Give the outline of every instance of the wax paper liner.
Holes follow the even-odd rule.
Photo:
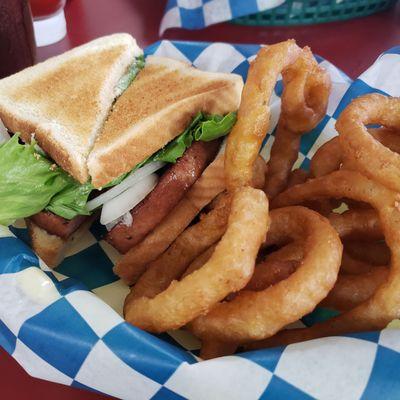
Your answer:
[[[112,273],[112,266],[119,255],[101,237],[101,228],[95,225],[86,236],[75,243],[64,262],[54,271],[49,270],[28,247],[26,230],[19,224],[8,229],[3,226],[0,230],[0,344],[33,376],[77,387],[87,388],[125,399],[254,399],[261,398],[304,399],[308,398],[331,399],[355,399],[398,398],[400,394],[400,380],[397,372],[400,366],[400,331],[395,329],[320,339],[288,346],[252,352],[201,362],[197,359],[199,344],[193,337],[182,331],[172,332],[157,336],[144,332],[124,322],[120,316],[122,303],[129,289]],[[353,97],[373,91],[383,92],[395,96],[400,95],[400,47],[396,47],[381,55],[372,67],[353,82],[342,72],[326,61],[317,58],[330,72],[333,83],[333,91],[326,116],[316,129],[303,137],[298,164],[307,168],[310,159],[320,145],[336,134],[334,127],[335,119]],[[166,56],[192,62],[199,69],[239,73],[245,78],[249,63],[260,46],[160,41],[146,49],[146,53]],[[279,112],[281,85],[278,82],[272,101],[273,116],[272,121],[275,127]],[[302,319],[307,324],[326,317],[324,309]],[[266,157],[274,137],[272,128],[262,152]]]

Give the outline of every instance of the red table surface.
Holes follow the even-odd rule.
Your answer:
[[[222,41],[236,43],[271,43],[294,37],[301,46],[308,45],[318,54],[329,60],[353,78],[357,76],[369,66],[381,52],[400,43],[400,5],[394,9],[371,16],[349,21],[310,26],[288,27],[246,27],[225,23],[196,31],[189,31],[181,29],[169,29],[162,38],[183,40]],[[97,37],[115,32],[129,32],[136,38],[140,46],[144,47],[159,40],[158,30],[166,1],[136,0],[69,0],[65,8],[68,27],[68,35],[64,40],[56,44],[38,49],[38,61],[42,60]],[[1,349],[0,366],[1,398],[8,399],[52,400],[56,399],[104,399],[108,397],[30,378],[15,361]]]

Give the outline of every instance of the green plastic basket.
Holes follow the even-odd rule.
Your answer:
[[[370,15],[387,9],[393,6],[398,0],[287,0],[281,6],[258,13],[238,18],[232,21],[237,24],[247,25],[270,26],[283,26],[313,24],[346,20],[358,17]]]

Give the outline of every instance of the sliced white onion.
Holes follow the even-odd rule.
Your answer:
[[[108,232],[109,231],[113,228],[113,227],[119,223],[120,223],[127,226],[131,226],[133,221],[133,218],[130,212],[127,212],[122,216],[113,221],[108,224],[105,225]]]
[[[126,212],[121,218],[121,221],[120,221],[123,225],[130,226],[131,226],[133,222],[133,218],[130,212]]]
[[[225,153],[226,145],[227,141],[227,137],[225,136],[218,152],[217,157]]]
[[[8,132],[1,119],[0,120],[0,144],[1,144],[9,140],[11,137]]]
[[[90,212],[95,209],[109,201],[122,193],[129,188],[133,186],[141,180],[146,177],[150,175],[163,167],[166,163],[157,161],[158,162],[152,162],[142,167],[122,181],[121,183],[115,186],[104,193],[98,196],[87,203],[87,208]]]
[[[134,186],[128,189],[116,197],[113,198],[103,205],[102,211],[100,219],[101,224],[106,225],[122,216],[133,208],[150,193],[157,183],[158,177],[154,173],[142,179]]]

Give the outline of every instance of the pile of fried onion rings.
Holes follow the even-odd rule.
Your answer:
[[[363,96],[352,101],[338,118],[336,125],[339,135],[320,147],[312,159],[309,172],[300,169],[292,170],[298,156],[301,136],[315,128],[325,116],[331,87],[329,75],[315,60],[309,48],[301,48],[292,40],[262,47],[251,65],[243,92],[237,122],[229,136],[225,153],[225,190],[209,206],[198,222],[184,230],[163,254],[149,263],[125,301],[124,314],[128,322],[147,331],[158,333],[181,328],[189,330],[202,341],[201,357],[205,359],[234,353],[238,349],[255,349],[280,345],[332,335],[381,329],[400,316],[400,148],[400,99],[373,94]],[[270,99],[280,73],[283,79],[282,107],[270,158],[267,164],[264,190],[254,186],[254,168],[264,138],[270,127]],[[341,314],[307,328],[285,329],[318,306],[336,310]],[[379,128],[369,128],[373,124]]]

